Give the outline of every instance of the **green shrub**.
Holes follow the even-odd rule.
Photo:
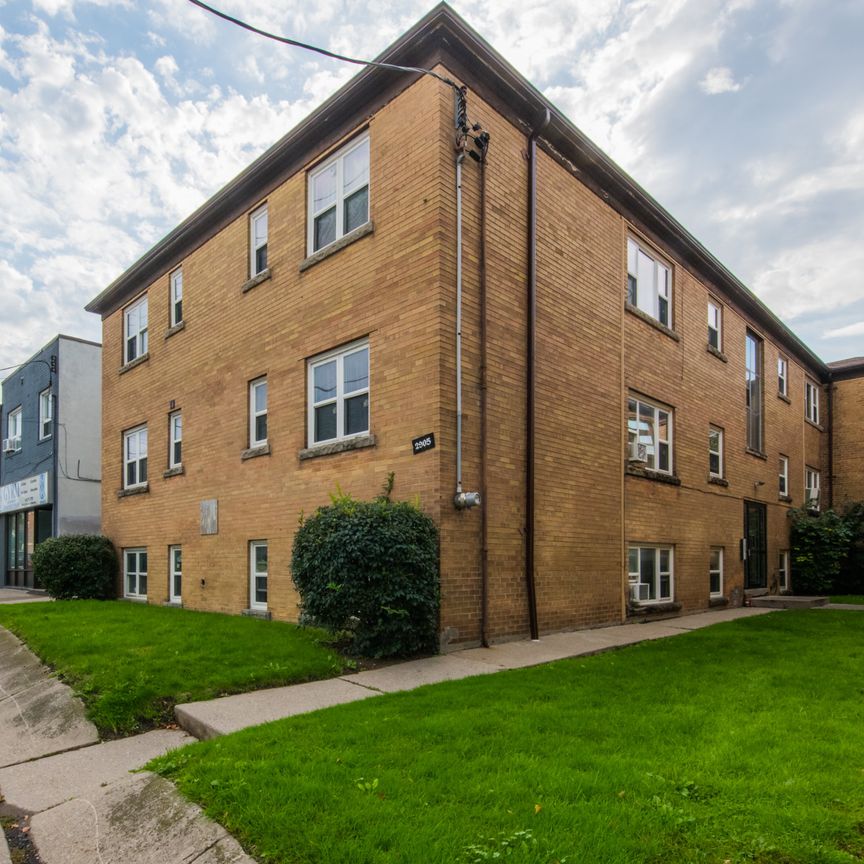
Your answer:
[[[113,546],[107,537],[96,535],[66,535],[47,539],[35,547],[32,558],[35,576],[52,597],[59,599],[107,599],[115,597],[118,568],[117,556]]]
[[[843,514],[844,521],[851,531],[850,543],[847,556],[843,562],[834,586],[834,593],[847,594],[864,594],[864,502],[858,502],[847,505],[844,509]]]
[[[371,502],[358,501],[344,494],[332,496],[332,505],[320,508],[311,518],[302,521],[294,541],[291,566],[293,579],[300,596],[303,618],[335,633],[349,630],[353,635],[352,651],[367,657],[404,656],[437,650],[439,597],[437,529],[430,517],[408,502],[391,502],[392,474],[384,495]]]
[[[810,595],[830,593],[834,587],[848,554],[853,533],[852,529],[845,518],[831,509],[815,513],[795,508],[789,514],[792,521],[790,536],[792,551],[792,586],[796,593]]]

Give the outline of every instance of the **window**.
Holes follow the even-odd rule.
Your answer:
[[[721,307],[713,301],[709,300],[707,306],[708,330],[708,344],[713,348],[719,351],[722,350],[721,345],[722,318]]]
[[[147,452],[148,448],[147,427],[143,426],[124,433],[124,488],[131,488],[145,484],[147,480]]]
[[[147,551],[143,548],[137,549],[124,549],[124,584],[126,597],[147,597]]]
[[[629,563],[628,570],[631,597],[634,602],[645,603],[671,601],[673,594],[673,550],[669,547],[639,546],[630,546],[628,552]]]
[[[182,308],[183,296],[183,275],[182,268],[179,268],[170,275],[170,326],[175,326],[183,321],[183,312]]]
[[[667,327],[671,327],[670,318],[671,272],[669,267],[656,259],[653,254],[648,254],[633,238],[628,238],[628,302],[641,310]]]
[[[777,366],[778,370],[778,393],[783,396],[788,396],[788,362],[783,356],[779,357]]]
[[[179,545],[171,545],[169,549],[169,598],[172,603],[182,603],[182,547]]]
[[[178,468],[182,466],[182,415],[180,411],[169,414],[169,452],[168,465],[169,469]]]
[[[309,215],[308,238],[309,255],[322,248],[369,221],[369,140],[367,135],[347,145],[310,174],[308,180],[308,211]]]
[[[778,586],[779,590],[788,590],[789,586],[789,550],[780,550],[778,558]]]
[[[266,204],[252,213],[250,217],[250,277],[255,277],[268,268],[268,210]]]
[[[256,610],[267,610],[268,558],[268,548],[267,541],[251,541],[250,546],[250,608]]]
[[[710,426],[708,436],[709,458],[709,473],[711,477],[722,478],[724,469],[723,462],[723,430],[716,427]]]
[[[709,558],[709,592],[711,597],[719,597],[723,595],[723,548],[711,548]]]
[[[672,415],[670,411],[632,397],[628,401],[628,442],[631,453],[639,445],[644,445],[646,468],[668,474],[672,474]]]
[[[310,409],[308,424],[309,443],[315,444],[352,437],[369,432],[369,348],[367,343],[356,343],[348,347],[310,360],[308,368],[308,398]]]
[[[789,484],[788,480],[789,472],[789,466],[788,457],[780,454],[779,461],[779,483],[778,490],[780,496],[789,496]]]
[[[807,467],[805,470],[805,508],[818,511],[820,508],[820,471]]]
[[[819,425],[819,390],[817,385],[809,380],[805,380],[805,406],[806,416],[808,420],[815,424]]]
[[[267,379],[264,377],[251,382],[249,386],[249,448],[267,445]]]
[[[49,388],[39,393],[39,440],[43,440],[51,437],[53,420],[53,409],[51,388]]]
[[[14,451],[20,451],[21,447],[23,420],[23,414],[21,406],[8,413],[7,422],[7,438],[9,439],[8,448]]]
[[[148,308],[147,297],[145,296],[124,311],[124,326],[125,330],[124,353],[124,362],[128,364],[148,352],[148,338],[147,334],[148,322]]]
[[[762,419],[762,340],[749,331],[746,335],[746,386],[747,430],[747,448],[758,452],[762,451],[763,432]]]

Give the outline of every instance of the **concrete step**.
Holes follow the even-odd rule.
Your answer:
[[[821,607],[829,604],[829,597],[811,596],[783,595],[766,595],[759,597],[752,597],[750,601],[751,607],[782,609],[801,609]]]

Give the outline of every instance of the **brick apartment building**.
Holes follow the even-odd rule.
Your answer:
[[[629,616],[678,614],[743,600],[745,590],[781,590],[790,586],[787,511],[809,499],[830,500],[829,369],[707,251],[443,4],[381,55],[388,63],[430,68],[467,86],[467,116],[490,135],[485,166],[465,154],[482,150],[469,137],[461,156],[462,214],[457,214],[455,92],[447,83],[428,75],[367,67],[95,298],[87,308],[103,317],[103,530],[122,552],[124,596],[194,608],[296,619],[298,605],[288,566],[298,516],[326,503],[335,487],[370,498],[394,470],[397,498],[418,498],[441,532],[442,645],[619,622]],[[481,493],[480,507],[457,508],[457,377],[462,380],[462,490]],[[851,374],[839,404],[864,411],[862,383]],[[864,475],[855,445],[836,449],[845,467]],[[462,282],[461,345],[457,345],[457,289]],[[416,452],[411,442],[431,436],[435,445]],[[842,489],[864,498],[860,482]],[[461,281],[457,240],[461,221]]]

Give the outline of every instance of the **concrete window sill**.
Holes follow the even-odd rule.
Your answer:
[[[247,609],[242,610],[241,614],[245,616],[267,620],[272,620],[272,613],[268,610],[264,610],[247,608]]]
[[[164,607],[177,608],[182,608],[182,602],[164,601],[162,604]]]
[[[820,424],[815,423],[810,419],[805,417],[805,420],[808,425],[816,429],[821,432],[824,432],[824,427]]]
[[[787,495],[778,495],[778,502],[782,503],[791,504],[792,502],[792,497]]]
[[[149,482],[133,487],[117,490],[117,498],[119,499],[149,493]]]
[[[332,243],[312,254],[302,261],[299,267],[301,273],[323,260],[338,252],[360,239],[374,232],[374,223],[370,220]]]
[[[666,335],[675,341],[680,343],[680,337],[678,333],[643,311],[625,300],[625,310]]]
[[[185,473],[183,465],[178,465],[163,472],[163,478],[168,478],[182,475]]]
[[[376,442],[374,435],[370,434],[333,442],[321,444],[309,448],[301,449],[298,454],[301,461],[313,458],[335,454],[375,446]]]
[[[681,486],[681,479],[674,475],[671,475],[645,468],[636,468],[628,464],[625,468],[625,473],[630,476],[638,477],[670,485]]]
[[[678,612],[682,607],[681,602],[669,601],[650,603],[634,603],[631,601],[628,611],[629,615],[635,617],[648,617],[655,615],[674,613]]]
[[[745,452],[750,455],[763,460],[767,461],[767,454],[761,451],[756,450],[749,448],[745,448]]]
[[[131,361],[123,365],[119,369],[119,374],[122,375],[134,368],[141,365],[149,360],[149,351],[148,351]]]
[[[709,475],[706,481],[710,484],[716,485],[724,487],[729,487],[729,482],[725,478]]]
[[[709,608],[715,608],[728,606],[729,602],[728,598],[721,596],[711,597],[709,600]]]
[[[721,351],[708,343],[706,349],[708,353],[725,363],[728,363],[728,359],[726,355]]]
[[[126,602],[132,603],[143,604],[149,603],[147,597],[137,597],[125,596],[120,599]]]
[[[258,285],[270,279],[272,274],[270,268],[266,268],[266,269],[257,274],[245,282],[241,287],[241,293],[246,293]]]
[[[167,329],[164,335],[164,339],[167,340],[172,336],[184,330],[186,326],[186,321],[181,321],[176,324],[172,326]]]
[[[241,461],[247,461],[247,460],[262,456],[269,456],[271,452],[270,443],[247,449],[241,452]]]
[[[786,395],[778,391],[777,396],[778,398],[786,403],[791,405],[791,399]]]

